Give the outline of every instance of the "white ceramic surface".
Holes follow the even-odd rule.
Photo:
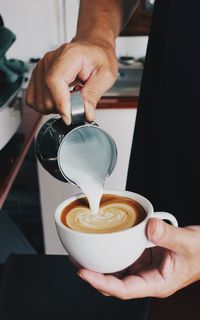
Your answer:
[[[144,197],[135,193],[127,191],[105,190],[104,194],[113,194],[130,198],[135,200],[141,204],[147,213],[147,217],[140,223],[132,228],[117,232],[102,234],[93,234],[78,232],[66,227],[61,221],[60,217],[63,209],[73,201],[86,195],[78,194],[62,202],[57,208],[55,212],[55,221],[58,234],[63,245],[66,250],[79,264],[88,269],[103,273],[113,273],[124,269],[136,261],[145,249],[146,248],[154,246],[147,238],[146,233],[146,226],[149,219],[153,217],[169,220],[174,226],[178,225],[176,218],[168,212],[154,212],[152,204]]]

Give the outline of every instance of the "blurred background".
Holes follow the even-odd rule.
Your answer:
[[[38,60],[47,52],[56,48],[65,42],[69,42],[75,34],[79,4],[79,0],[0,0],[0,141],[0,263],[4,263],[11,253],[48,254],[66,254],[58,238],[55,228],[53,215],[55,209],[60,202],[79,191],[78,187],[56,180],[45,171],[38,162],[35,156],[35,138],[39,129],[44,122],[53,116],[42,116],[26,106],[25,100],[26,90],[31,73]],[[118,77],[113,87],[104,94],[97,107],[96,116],[96,122],[112,136],[116,142],[118,150],[118,159],[116,167],[106,184],[106,188],[124,189],[125,187],[132,139],[137,111],[138,99],[143,69],[153,8],[154,0],[141,0],[140,5],[126,27],[118,37],[116,49],[119,65]],[[162,315],[162,319],[177,318],[188,319],[188,307],[198,319],[199,312],[198,310],[199,288],[195,285],[163,301],[155,299],[151,307],[151,314],[149,319],[159,319],[160,310],[166,310]]]
[[[17,40],[8,53],[8,57],[12,57],[21,59],[27,61],[31,58],[40,58],[48,51],[56,48],[64,42],[69,42],[75,34],[79,3],[78,0],[22,0],[18,0],[14,1],[10,0],[1,0],[0,2],[2,15],[6,26],[10,28],[17,36]],[[149,24],[149,19],[148,0],[144,6],[141,0],[142,7],[137,14],[142,30],[137,30],[138,23],[134,23],[133,27],[131,22],[122,34],[124,36],[118,38],[117,45],[117,52],[118,56],[123,55],[132,55],[137,58],[142,56],[145,54],[147,42],[147,36]],[[137,35],[137,37],[133,37],[133,35]]]

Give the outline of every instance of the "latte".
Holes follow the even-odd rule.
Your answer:
[[[98,214],[95,214],[91,212],[90,208],[86,197],[78,199],[74,201],[64,208],[61,215],[61,219],[62,223],[73,230],[88,233],[110,233],[120,231],[131,228],[141,222],[146,217],[146,213],[143,207],[139,203],[132,199],[125,197],[114,195],[104,194],[101,200],[100,207]]]

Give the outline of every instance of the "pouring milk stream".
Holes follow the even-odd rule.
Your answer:
[[[103,192],[105,180],[112,172],[115,166],[117,157],[117,150],[116,145],[112,137],[95,123],[90,124],[85,122],[84,111],[84,102],[82,98],[81,91],[73,91],[70,95],[72,124],[68,126],[65,125],[61,118],[54,118],[50,119],[41,127],[36,140],[36,152],[38,159],[43,167],[53,176],[61,181],[70,182],[78,185],[86,196],[88,200],[91,211],[92,219],[103,219],[111,220],[112,215],[108,213],[100,215],[99,210],[99,205]]]
[[[58,156],[60,169],[63,175],[80,187],[82,191],[86,194],[92,214],[98,215],[100,202],[103,192],[105,180],[109,176],[113,160],[113,152],[117,152],[113,145],[113,140],[107,133],[98,127],[93,125],[85,125],[83,126],[71,131],[63,140],[60,146]]]

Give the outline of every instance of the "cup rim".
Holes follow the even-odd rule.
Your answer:
[[[61,216],[62,211],[65,206],[69,204],[73,201],[82,197],[85,197],[85,194],[81,192],[70,197],[58,205],[55,211],[54,218],[56,224],[64,230],[70,233],[75,234],[83,235],[86,237],[103,237],[107,236],[106,237],[114,236],[120,233],[120,234],[130,232],[134,229],[134,230],[138,228],[143,224],[145,224],[149,217],[153,211],[153,207],[151,203],[148,199],[141,195],[137,193],[125,190],[117,190],[105,189],[103,194],[110,194],[123,195],[128,197],[128,195],[133,196],[129,198],[131,198],[137,201],[142,205],[145,210],[147,214],[144,220],[143,220],[135,226],[131,227],[131,228],[114,232],[108,233],[89,233],[78,231],[71,229],[62,223],[60,218]],[[145,205],[142,203],[141,202],[145,202]],[[148,205],[148,209],[146,208]]]

